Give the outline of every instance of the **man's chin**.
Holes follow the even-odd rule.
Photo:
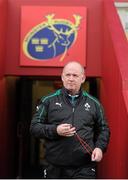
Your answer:
[[[68,88],[68,92],[69,91],[73,92],[75,90],[72,88]]]
[[[75,90],[71,88],[69,88],[67,89],[70,94],[71,92],[71,94],[75,92]]]

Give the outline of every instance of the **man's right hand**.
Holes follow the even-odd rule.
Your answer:
[[[73,126],[71,124],[63,123],[65,124],[61,124],[57,126],[57,131],[58,135],[67,137],[72,136],[76,133],[75,127],[71,127]]]

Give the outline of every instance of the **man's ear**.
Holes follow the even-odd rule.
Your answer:
[[[63,82],[63,74],[61,74],[61,79]]]
[[[82,79],[82,83],[84,83],[86,79],[85,75],[83,75]]]

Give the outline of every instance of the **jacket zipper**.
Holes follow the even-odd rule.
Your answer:
[[[72,111],[72,126],[74,126],[74,116],[75,108],[73,106]]]

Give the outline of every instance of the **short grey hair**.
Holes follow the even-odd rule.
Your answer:
[[[85,72],[84,66],[82,65],[77,61],[70,61],[66,63],[62,71],[62,75],[64,71],[67,66],[68,65],[73,63],[77,64],[81,67],[81,71],[83,75]]]

